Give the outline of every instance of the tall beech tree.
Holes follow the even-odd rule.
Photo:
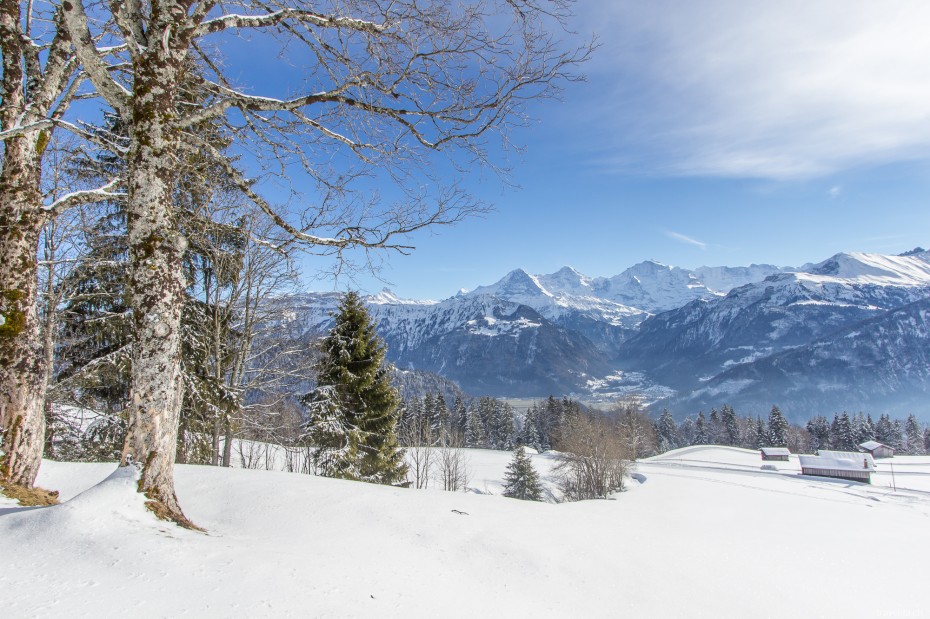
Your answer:
[[[83,131],[64,120],[65,113],[80,89],[82,78],[70,37],[63,24],[63,13],[54,5],[40,1],[1,0],[0,5],[0,52],[2,56],[2,77],[0,81],[0,135],[3,151],[0,160],[0,331],[0,484],[14,484],[32,488],[40,465],[44,439],[44,409],[48,362],[44,354],[37,311],[37,250],[42,229],[58,214],[75,204],[108,198],[115,184],[109,181],[104,187],[76,190],[48,200],[42,190],[43,160],[55,127],[65,126],[83,135]],[[113,49],[101,51],[104,58]]]
[[[157,513],[181,523],[187,522],[175,497],[173,482],[174,449],[182,391],[179,368],[180,321],[184,283],[182,259],[186,243],[175,222],[171,199],[177,158],[189,152],[204,152],[227,164],[226,173],[288,236],[284,244],[299,243],[311,251],[343,258],[349,248],[411,250],[405,235],[428,226],[452,223],[481,209],[480,204],[432,171],[433,154],[448,154],[452,166],[487,162],[487,140],[523,119],[525,101],[554,95],[590,51],[590,44],[566,50],[556,39],[566,20],[569,0],[409,1],[326,1],[312,6],[291,0],[217,2],[209,0],[150,0],[108,4],[125,52],[116,55],[95,45],[97,10],[90,16],[82,0],[62,0],[63,17],[83,67],[98,92],[127,123],[129,130],[127,201],[131,296],[134,309],[135,340],[128,433],[123,456],[143,463],[139,486]],[[223,118],[236,125],[236,137],[262,160],[278,162],[283,177],[299,166],[317,181],[319,190],[297,214],[276,210],[224,155],[186,129],[213,118]],[[274,44],[295,64],[280,63],[272,72],[292,75],[291,87],[301,91],[285,98],[253,94],[262,84],[237,84],[232,71],[224,73],[223,47],[249,45],[248,39],[250,35],[258,56]],[[383,205],[348,191],[350,181],[366,173],[395,182],[399,200]],[[201,96],[181,107],[184,72],[191,58],[207,69],[198,77]]]

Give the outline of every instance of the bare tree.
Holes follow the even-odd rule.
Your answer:
[[[140,486],[156,513],[188,525],[174,494],[173,461],[182,392],[178,359],[184,278],[180,262],[187,243],[174,224],[171,195],[179,155],[206,152],[227,165],[228,176],[289,236],[314,251],[343,258],[350,248],[410,250],[405,235],[432,225],[452,223],[481,208],[454,184],[427,191],[438,179],[429,175],[430,151],[465,154],[449,160],[465,165],[487,159],[484,147],[488,136],[521,120],[525,101],[554,94],[573,66],[587,57],[590,47],[562,51],[550,31],[566,17],[567,1],[511,0],[449,4],[444,1],[331,2],[313,6],[289,1],[217,3],[209,0],[162,0],[111,4],[125,51],[112,63],[93,42],[100,29],[88,16],[82,0],[68,0],[62,4],[64,19],[82,64],[97,91],[129,125],[128,215],[135,336],[130,423],[124,453],[143,463]],[[320,192],[298,217],[289,217],[264,200],[223,154],[187,130],[198,123],[220,116],[238,124],[238,137],[280,162],[282,172],[297,164],[319,182]],[[220,51],[224,43],[243,44],[231,33],[255,31],[259,40],[299,49],[313,63],[302,76],[305,92],[286,99],[255,95],[223,72]],[[350,155],[363,172],[377,170],[398,183],[403,199],[383,207],[346,192],[346,182],[360,172],[340,164],[337,174],[326,162],[345,162]],[[204,68],[197,97],[188,97],[186,110],[182,106],[181,80],[192,58]]]
[[[608,414],[615,419],[617,428],[624,443],[627,456],[630,460],[635,461],[642,457],[654,454],[657,447],[655,428],[654,424],[644,410],[641,396],[631,395],[615,403]]]
[[[623,489],[624,478],[630,465],[627,445],[615,424],[601,417],[582,414],[575,417],[564,427],[560,445],[561,451],[555,469],[563,496],[569,501],[605,498],[611,493]]]
[[[459,433],[444,431],[437,448],[438,459],[436,468],[443,486],[443,490],[454,492],[465,488],[468,482],[469,475],[468,464],[468,458],[464,449],[464,439]]]
[[[435,465],[436,451],[433,447],[436,439],[430,418],[417,409],[413,414],[405,415],[401,421],[399,429],[399,435],[400,441],[405,450],[408,463],[408,475],[412,476],[411,484],[414,488],[419,489],[427,488]]]

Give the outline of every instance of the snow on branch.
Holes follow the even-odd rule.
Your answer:
[[[319,27],[345,29],[376,34],[386,31],[386,26],[364,20],[345,17],[328,16],[305,10],[293,8],[286,8],[263,15],[242,15],[234,14],[226,15],[200,23],[192,29],[191,34],[196,37],[229,29],[259,28],[279,25],[288,20],[295,20]]]
[[[43,209],[57,214],[71,207],[81,204],[104,201],[113,198],[124,197],[125,193],[112,191],[120,182],[118,178],[114,178],[106,184],[99,188],[88,190],[81,190],[68,193],[48,205],[43,206]]]

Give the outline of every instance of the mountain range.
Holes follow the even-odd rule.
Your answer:
[[[901,255],[843,253],[795,268],[770,266],[678,268],[651,261],[641,262],[615,276],[591,278],[569,267],[547,275],[534,275],[517,268],[495,283],[438,302],[401,300],[387,290],[366,299],[393,361],[399,368],[431,371],[457,382],[468,394],[507,397],[543,397],[552,393],[601,402],[634,392],[680,416],[728,403],[761,413],[777,403],[795,420],[849,409],[930,417],[930,362],[928,358],[930,301],[930,253],[919,248]],[[308,333],[325,331],[338,300],[336,293],[306,293],[290,298],[294,327]]]

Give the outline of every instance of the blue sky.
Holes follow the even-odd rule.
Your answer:
[[[386,286],[402,297],[440,299],[494,281],[515,267],[546,274],[568,264],[591,276],[610,276],[645,258],[684,267],[770,263],[784,266],[822,260],[839,251],[900,252],[930,243],[930,43],[930,2],[821,0],[816,3],[798,1],[710,0],[699,3],[615,0],[581,6],[575,25],[580,33],[596,32],[603,46],[584,69],[588,83],[569,85],[562,102],[543,102],[530,111],[537,121],[513,135],[526,152],[508,157],[516,187],[507,187],[486,171],[466,180],[474,193],[497,207],[488,216],[411,237],[417,249],[411,256],[385,256],[378,279],[365,275],[307,284],[317,290],[356,288],[372,293]],[[305,266],[309,276],[323,267],[309,259]]]

